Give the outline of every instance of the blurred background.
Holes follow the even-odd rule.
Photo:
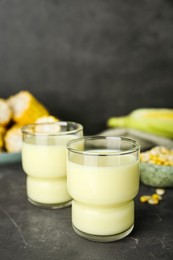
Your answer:
[[[0,97],[6,98],[10,95],[15,94],[21,90],[28,90],[48,108],[50,112],[63,120],[77,121],[84,125],[86,134],[96,134],[105,129],[107,119],[112,116],[126,115],[133,110],[140,107],[152,107],[156,108],[165,107],[173,108],[173,2],[169,0],[130,0],[126,1],[118,0],[27,0],[0,0]]]

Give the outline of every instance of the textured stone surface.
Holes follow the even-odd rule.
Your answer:
[[[71,208],[55,210],[48,210],[40,209],[30,204],[26,198],[25,176],[20,164],[12,164],[10,165],[0,165],[0,259],[7,260],[36,260],[34,259],[42,260],[53,259],[64,260],[103,260],[107,259],[112,260],[116,259],[127,260],[154,260],[158,259],[171,260],[173,256],[173,230],[172,221],[173,217],[172,198],[172,190],[168,189],[159,205],[140,204],[139,200],[139,195],[152,194],[154,189],[141,185],[139,193],[135,200],[136,210],[135,228],[129,236],[119,241],[108,243],[104,243],[92,242],[84,239],[75,234],[71,226]]]
[[[0,0],[0,95],[5,97],[22,89],[28,89],[42,101],[46,104],[50,111],[62,119],[79,121],[84,124],[86,133],[97,133],[104,128],[107,118],[113,115],[123,115],[138,107],[172,107],[173,81],[172,71],[173,63],[173,5],[171,0],[132,0],[126,1],[116,0],[68,0],[64,1],[56,0]]]

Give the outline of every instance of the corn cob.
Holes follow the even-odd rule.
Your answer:
[[[9,106],[5,99],[0,98],[0,125],[2,126],[6,126],[10,121],[12,117],[12,111]]]
[[[59,121],[58,118],[55,117],[51,115],[47,115],[49,116],[43,116],[38,118],[35,122],[36,123],[51,123]]]
[[[131,112],[129,115],[121,117],[113,117],[108,119],[107,124],[110,127],[124,127],[137,129],[146,132],[166,137],[171,138],[173,138],[173,109],[161,108],[163,109],[142,108],[141,109],[137,109]]]
[[[59,121],[56,117],[49,115],[51,116],[44,116],[39,118],[34,122],[39,124],[35,127],[35,132],[40,133],[54,133],[52,132],[56,133],[60,130],[60,126],[56,124],[55,125],[51,123],[54,123],[58,121]]]
[[[15,124],[6,132],[4,139],[5,144],[5,148],[7,151],[8,152],[20,152],[22,147],[22,138],[21,125]]]
[[[18,124],[14,124],[6,133],[4,139],[5,144],[5,148],[7,151],[8,152],[20,152],[22,147],[22,133],[21,129],[23,125]],[[44,124],[42,123],[50,123],[58,121],[54,116],[43,116],[45,117],[41,117],[35,121],[38,123],[38,125],[37,127],[44,127]],[[44,129],[42,129],[39,131],[43,130],[44,132]],[[45,129],[46,131],[47,129],[47,128]],[[40,126],[39,124],[40,123]]]
[[[42,116],[48,115],[49,113],[45,107],[29,92],[27,91],[22,91],[17,94],[13,96],[9,97],[8,102],[13,112],[13,120],[17,123],[23,125],[27,124],[32,123],[37,119]]]
[[[1,151],[4,145],[4,136],[6,131],[5,127],[1,126],[0,127],[0,149]]]

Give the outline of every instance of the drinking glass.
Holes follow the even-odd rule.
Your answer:
[[[58,121],[54,123],[49,123],[33,124],[27,125],[22,128],[23,141],[22,150],[22,162],[23,168],[27,176],[26,179],[26,189],[28,200],[33,204],[37,206],[49,208],[60,208],[65,207],[71,204],[71,199],[72,199],[67,190],[66,175],[66,162],[67,150],[66,146],[67,142],[78,137],[83,136],[83,127],[79,123],[73,122]]]
[[[139,186],[139,179],[140,175],[139,168],[139,154],[140,148],[137,142],[131,138],[119,137],[92,136],[75,139],[67,143],[68,153],[67,187],[69,193],[73,199],[72,206],[72,226],[76,233],[85,238],[96,241],[107,242],[121,239],[128,235],[132,230],[134,226],[134,199],[138,192]]]

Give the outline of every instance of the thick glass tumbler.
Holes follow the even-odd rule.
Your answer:
[[[54,123],[50,123],[34,124],[28,125],[22,128],[23,137],[22,156],[22,163],[24,171],[27,175],[26,182],[26,187],[28,200],[33,204],[37,206],[49,208],[61,208],[67,206],[71,204],[71,197],[67,191],[66,174],[66,164],[67,150],[66,146],[67,142],[78,137],[83,136],[83,128],[80,124],[73,122],[66,122],[61,121]]]
[[[81,236],[91,240],[105,242],[118,240],[128,235],[132,230],[134,226],[134,199],[138,192],[139,186],[139,179],[140,175],[139,170],[139,146],[135,140],[122,137],[113,137],[94,136],[90,137],[85,137],[70,141],[67,145],[68,153],[67,187],[69,193],[73,199],[72,206],[72,224],[75,232]]]

